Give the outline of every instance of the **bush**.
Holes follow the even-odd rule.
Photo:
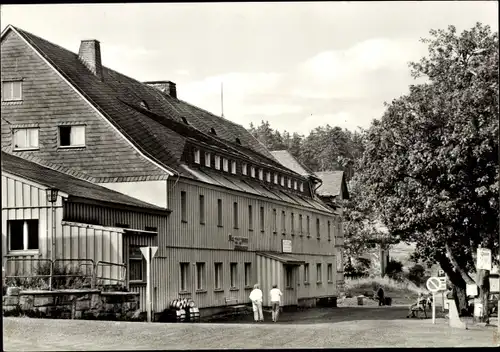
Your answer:
[[[399,261],[395,260],[391,258],[388,263],[386,269],[386,275],[390,278],[398,281],[402,281],[404,279],[403,276],[403,264]]]
[[[425,269],[422,265],[418,264],[417,264],[408,269],[409,270],[408,279],[419,287],[425,284],[425,279],[424,281],[425,273]]]
[[[367,277],[369,274],[369,261],[366,260],[362,258],[360,258],[356,261],[355,265],[353,265],[351,259],[349,258],[344,266],[344,276],[348,278],[354,278],[352,279]]]

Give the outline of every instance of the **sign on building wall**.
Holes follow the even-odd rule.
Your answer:
[[[477,268],[478,270],[482,269],[491,271],[491,250],[486,248],[478,248],[477,251]]]
[[[282,240],[282,252],[285,253],[291,253],[292,251],[292,244],[291,240]]]
[[[243,237],[233,236],[230,234],[229,235],[229,242],[233,242],[235,251],[236,250],[248,250],[248,246],[249,240],[247,237]]]

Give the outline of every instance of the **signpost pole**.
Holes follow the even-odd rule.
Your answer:
[[[149,324],[151,321],[151,278],[150,276],[151,272],[150,268],[151,264],[151,247],[148,247],[146,260],[147,270],[147,275],[146,294],[146,298],[147,316],[147,320]]]
[[[432,293],[433,295],[432,313],[432,323],[435,324],[435,304],[436,306],[435,299],[435,294],[434,292]]]

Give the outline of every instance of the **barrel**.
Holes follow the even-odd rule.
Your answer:
[[[191,307],[188,309],[189,315],[189,320],[192,321],[198,321],[200,318],[200,313],[198,308],[196,307]]]
[[[357,299],[357,304],[361,306],[362,304],[363,306],[363,296],[358,296]]]

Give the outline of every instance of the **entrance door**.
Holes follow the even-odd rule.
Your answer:
[[[285,278],[285,287],[283,291],[283,300],[282,304],[286,306],[293,305],[298,305],[298,298],[297,300],[298,294],[297,290],[298,288],[297,284],[298,276],[298,270],[299,266],[293,265],[284,265]]]

